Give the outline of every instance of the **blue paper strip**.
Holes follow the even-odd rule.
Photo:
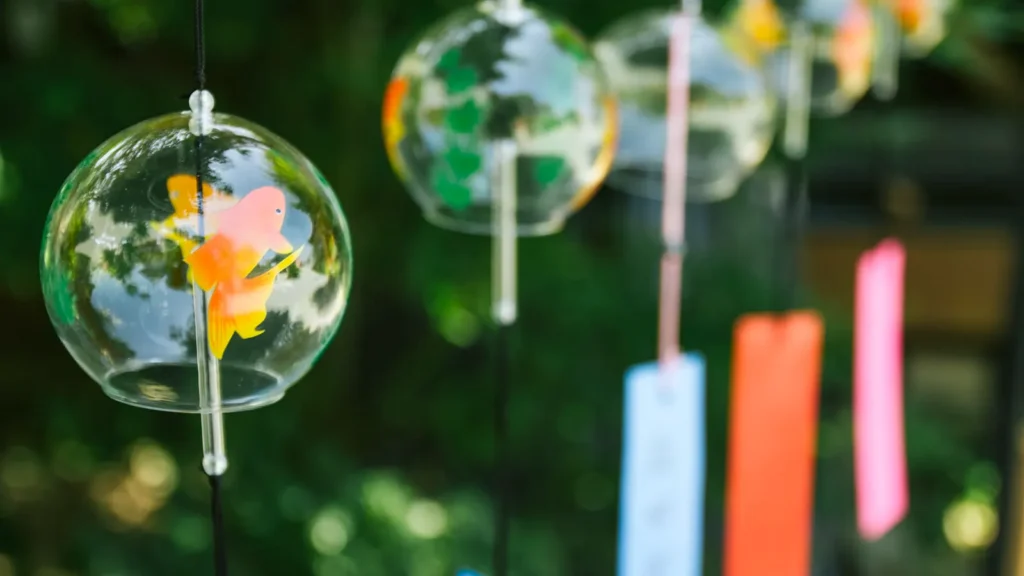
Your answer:
[[[657,362],[634,366],[626,373],[620,516],[618,576],[700,576],[702,569],[705,468],[705,363],[700,355],[684,354],[674,366],[663,373]]]

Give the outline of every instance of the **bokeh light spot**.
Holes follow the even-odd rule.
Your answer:
[[[176,546],[181,549],[188,552],[199,552],[204,550],[208,547],[209,535],[208,519],[198,516],[189,515],[181,517],[172,523],[170,535]]]
[[[317,552],[326,556],[337,555],[344,549],[349,540],[349,528],[350,520],[345,512],[337,508],[327,508],[318,513],[311,524],[309,535],[311,543]]]
[[[165,496],[171,493],[177,487],[178,477],[178,471],[176,463],[173,458],[164,448],[149,440],[143,440],[136,443],[132,449],[130,459],[130,466],[132,477],[138,482],[161,496]]]
[[[998,532],[998,515],[990,504],[967,500],[961,500],[951,504],[945,512],[943,520],[943,530],[950,547],[957,551],[963,552],[983,550],[992,544]]]
[[[438,503],[431,500],[416,500],[409,508],[406,514],[405,520],[408,530],[415,536],[426,539],[432,539],[441,536],[447,529],[448,524],[447,511]]]
[[[371,514],[397,522],[403,522],[409,502],[409,497],[406,489],[397,479],[387,474],[378,474],[365,480],[362,489],[363,500],[367,509]]]
[[[9,449],[0,463],[0,487],[8,498],[14,502],[22,502],[30,500],[36,495],[43,479],[43,472],[35,453],[25,447],[17,446]]]

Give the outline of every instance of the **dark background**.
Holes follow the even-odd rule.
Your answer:
[[[355,283],[342,329],[314,371],[277,406],[228,418],[227,522],[233,574],[411,576],[451,574],[457,566],[489,567],[491,509],[487,493],[492,458],[488,241],[431,228],[389,170],[379,134],[379,104],[394,61],[428,24],[466,3],[386,0],[207,0],[208,84],[218,108],[260,123],[302,149],[331,182],[349,219],[355,248]],[[991,575],[1015,547],[1015,384],[1007,375],[1012,341],[1009,267],[978,263],[1005,287],[996,297],[967,281],[965,298],[989,299],[995,321],[960,324],[928,320],[928,310],[950,308],[942,298],[953,289],[937,279],[971,274],[946,267],[972,258],[971,238],[996,238],[984,249],[1010,255],[1009,227],[1021,186],[1024,8],[1008,0],[977,0],[957,7],[948,39],[926,60],[902,63],[900,92],[893,102],[863,101],[846,117],[813,121],[809,162],[811,211],[801,242],[804,261],[800,303],[822,308],[828,328],[822,398],[815,531],[815,575]],[[51,330],[38,287],[38,248],[46,212],[65,175],[95,146],[127,125],[184,107],[192,86],[192,3],[166,0],[0,0],[0,319],[0,576],[209,574],[211,559],[198,418],[136,410],[109,400],[76,366]],[[623,371],[654,355],[658,205],[605,189],[558,236],[521,242],[521,322],[513,338],[514,566],[518,575],[609,575],[614,572]],[[939,302],[908,321],[908,445],[912,490],[911,516],[882,543],[861,545],[854,530],[850,419],[850,299],[827,263],[886,232],[898,233],[909,241],[908,314],[917,298]],[[733,200],[690,210],[683,345],[704,351],[709,363],[709,462],[706,571],[719,574],[731,324],[740,313],[774,307],[782,279],[778,267],[780,211],[770,200],[783,167],[773,154]],[[544,7],[569,19],[589,37],[641,5],[599,0],[548,0]],[[712,17],[725,7],[708,2]]]

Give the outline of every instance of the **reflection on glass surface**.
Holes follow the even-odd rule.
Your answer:
[[[695,200],[718,200],[732,195],[743,178],[764,159],[772,138],[775,103],[758,66],[746,57],[729,38],[700,19],[693,28],[691,43],[691,79],[687,165],[687,196]],[[655,198],[661,197],[666,134],[667,60],[670,29],[677,12],[661,9],[632,15],[611,26],[595,43],[595,50],[619,98],[621,114],[621,138],[609,184],[629,193]]]
[[[806,0],[788,11],[791,17],[808,22],[812,36],[811,104],[814,113],[824,116],[835,116],[847,112],[870,88],[875,46],[875,25],[869,6],[862,0]],[[788,46],[784,39],[779,48],[767,55],[766,64],[772,84],[781,99],[788,93]]]
[[[517,143],[517,222],[520,235],[548,234],[560,229],[566,217],[589,200],[610,168],[617,130],[615,101],[607,90],[602,72],[584,39],[566,23],[532,7],[499,10],[493,3],[486,2],[460,11],[433,27],[399,59],[385,99],[383,118],[386,146],[393,166],[431,221],[444,227],[471,233],[490,234],[493,204],[490,176],[494,159],[492,142],[511,138]]]
[[[212,132],[203,138],[201,155],[204,196],[202,225],[198,215],[195,139],[188,128],[189,113],[154,118],[123,131],[96,149],[69,176],[52,207],[44,238],[41,273],[48,310],[60,338],[80,365],[113,399],[160,410],[191,412],[199,410],[192,280],[208,292],[210,344],[220,363],[224,409],[239,410],[274,402],[309,369],[340,324],[350,287],[351,255],[347,224],[331,188],[309,161],[290,145],[261,127],[228,115],[215,115]]]

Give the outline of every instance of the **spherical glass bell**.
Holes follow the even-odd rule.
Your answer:
[[[761,69],[736,43],[703,20],[698,20],[692,29],[690,69],[691,79],[687,160],[687,198],[696,201],[714,201],[731,196],[745,176],[763,160],[772,140],[776,105]],[[636,13],[612,25],[595,40],[595,50],[619,99],[621,128],[620,140],[609,184],[625,192],[652,198],[661,198],[666,137],[667,71],[670,30],[678,12],[668,8]]]
[[[492,178],[500,159],[494,144],[499,141],[515,141],[516,227],[519,236],[556,233],[570,214],[587,202],[606,176],[614,154],[617,131],[616,104],[588,44],[570,25],[536,8],[485,3],[458,11],[433,27],[400,58],[385,97],[383,112],[384,141],[393,167],[432,224],[466,233],[491,234],[496,191]]]
[[[340,325],[349,293],[352,263],[348,227],[336,197],[322,175],[298,150],[266,129],[238,117],[211,113],[212,97],[205,93],[205,111],[175,113],[144,121],[117,134],[90,153],[68,177],[53,204],[46,224],[41,257],[41,276],[47,308],[57,333],[75,360],[112,398],[136,406],[176,412],[202,412],[198,386],[196,317],[206,317],[199,327],[219,372],[223,411],[245,410],[274,402],[310,369]],[[205,292],[205,298],[193,299],[195,285]],[[197,158],[202,180],[202,194],[197,183]],[[206,119],[197,130],[197,113]]]
[[[813,113],[822,116],[836,116],[847,112],[870,89],[875,47],[875,25],[870,8],[864,0],[804,0],[790,11],[791,18],[797,19],[809,26],[811,68],[810,101]],[[772,84],[780,98],[784,100],[789,93],[789,61],[792,26],[789,26],[778,48],[766,54],[766,64]],[[746,0],[770,4],[772,0]]]
[[[926,56],[946,37],[948,30],[948,19],[954,5],[953,0],[889,0],[890,6],[900,26],[903,36],[903,52],[912,58],[918,58]]]

